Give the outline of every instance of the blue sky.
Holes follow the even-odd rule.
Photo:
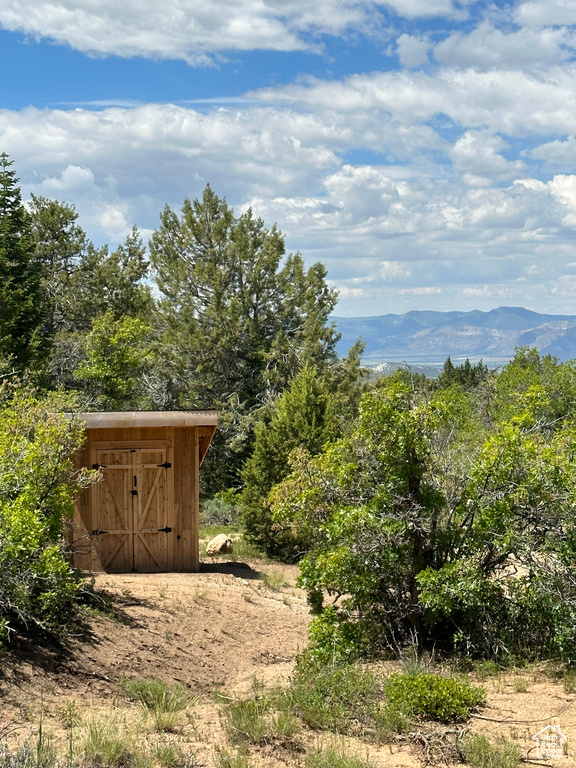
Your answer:
[[[98,244],[121,242],[135,223],[146,240],[157,225],[165,202],[178,210],[185,196],[198,197],[207,182],[239,212],[248,208],[286,233],[287,249],[301,251],[309,263],[322,259],[340,296],[337,314],[371,315],[415,309],[462,310],[520,304],[541,312],[576,313],[576,2],[572,0],[476,0],[178,0],[53,0],[3,0],[0,9],[0,148],[12,157],[26,197],[31,192],[73,203],[89,236]]]

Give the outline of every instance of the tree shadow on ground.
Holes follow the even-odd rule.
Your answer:
[[[213,561],[211,562],[201,562],[199,569],[200,573],[214,573],[227,574],[246,579],[253,580],[260,580],[261,576],[260,572],[254,569],[248,564],[243,562],[229,561],[224,562],[220,561]]]

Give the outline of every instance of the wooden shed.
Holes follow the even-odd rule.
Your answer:
[[[77,500],[72,528],[73,565],[84,570],[114,572],[199,571],[199,470],[217,426],[217,413],[213,411],[166,412],[112,412],[86,413],[81,416],[86,424],[86,442],[78,460],[80,466],[101,469],[102,480],[84,491]]]

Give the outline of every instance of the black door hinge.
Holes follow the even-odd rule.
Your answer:
[[[166,527],[158,529],[158,532],[164,532],[167,534],[171,532],[172,532],[173,529],[170,527],[166,526]]]
[[[159,464],[157,465],[158,467],[167,469],[171,467],[171,463],[167,461],[162,464]]]
[[[108,531],[97,529],[96,529],[92,531],[92,535],[98,536],[99,535],[108,533]]]

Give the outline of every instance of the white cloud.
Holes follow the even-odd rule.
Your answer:
[[[401,65],[408,67],[418,67],[424,64],[428,63],[428,52],[431,46],[430,42],[426,39],[419,37],[410,35],[403,33],[396,42],[398,55]]]
[[[357,288],[346,286],[340,286],[334,285],[337,291],[340,299],[360,299],[364,298],[368,295],[366,291],[361,288]]]
[[[534,149],[529,153],[532,158],[545,160],[550,164],[554,166],[569,166],[574,163],[574,159],[576,156],[576,138],[572,133],[563,140],[555,140],[542,144]]]
[[[407,288],[399,289],[399,293],[402,295],[406,295],[408,294],[425,296],[436,295],[442,294],[442,288],[438,287],[430,286],[423,286],[416,288]]]
[[[501,137],[486,131],[471,130],[465,132],[455,143],[450,152],[455,167],[459,170],[472,174],[474,178],[481,180],[478,185],[486,186],[486,178],[499,179],[508,179],[523,173],[525,167],[521,160],[509,161],[499,153],[507,148],[507,144]],[[472,178],[468,176],[468,184]]]
[[[464,17],[468,14],[460,7],[460,3],[455,4],[450,0],[384,0],[382,4],[390,7],[401,16],[409,19],[431,17]]]
[[[434,77],[429,71],[372,73],[329,82],[316,80],[255,92],[247,99],[208,110],[169,105],[143,105],[129,108],[0,111],[0,146],[13,156],[25,193],[32,191],[75,203],[89,235],[99,241],[122,239],[130,224],[153,230],[165,201],[179,208],[185,195],[197,197],[207,182],[241,210],[249,205],[269,224],[276,222],[287,235],[289,250],[301,249],[308,260],[323,259],[333,284],[341,289],[340,313],[355,305],[357,314],[407,309],[418,295],[423,305],[442,308],[448,294],[453,305],[473,299],[463,291],[486,285],[495,297],[507,290],[515,303],[567,301],[549,293],[576,258],[576,176],[572,176],[576,129],[576,65],[566,65],[528,72],[441,68]],[[542,179],[538,160],[554,164],[555,177]],[[522,136],[541,146],[522,154]]]
[[[127,220],[128,204],[117,196],[115,192],[116,183],[113,177],[102,179],[99,184],[90,168],[68,165],[58,177],[47,176],[39,183],[29,185],[29,189],[39,195],[66,201],[73,201],[76,207],[83,212],[83,225],[88,229],[95,230],[114,242],[122,241],[132,228]]]
[[[434,47],[434,55],[437,60],[447,66],[464,68],[473,67],[482,69],[501,68],[523,68],[534,65],[547,66],[560,63],[572,57],[576,43],[574,35],[565,29],[522,29],[507,33],[497,28],[489,22],[483,22],[470,33],[454,32]]]
[[[412,136],[420,123],[441,114],[468,128],[487,128],[494,132],[518,136],[576,133],[576,64],[567,64],[560,68],[553,68],[541,73],[442,69],[434,76],[421,72],[382,72],[351,76],[341,81],[310,80],[307,84],[294,84],[281,88],[260,90],[252,93],[252,97],[263,101],[307,106],[319,110],[346,115],[347,124],[352,126],[360,114],[364,120],[369,116],[388,119],[410,124]]]
[[[405,279],[411,276],[412,271],[409,266],[398,261],[381,261],[378,271],[382,279],[386,280],[388,282],[400,278]]]
[[[515,12],[515,17],[518,23],[528,26],[569,25],[576,24],[576,7],[573,0],[529,0],[519,4]]]
[[[205,0],[201,3],[190,0],[123,0],[122,4],[114,0],[60,0],[56,2],[38,2],[34,0],[4,0],[0,6],[0,24],[7,30],[20,31],[38,38],[46,38],[90,54],[130,57],[139,56],[167,59],[183,59],[192,65],[208,65],[214,53],[257,49],[281,51],[319,50],[315,38],[319,35],[343,35],[349,30],[367,30],[379,24],[377,9],[391,9],[401,16],[408,18],[448,16],[462,16],[463,12],[449,0],[317,0],[313,3],[302,0],[217,0]]]

